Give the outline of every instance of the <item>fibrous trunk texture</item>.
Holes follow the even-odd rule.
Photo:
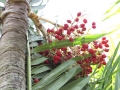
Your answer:
[[[5,10],[4,12],[3,10],[3,17],[2,15],[3,22],[2,31],[2,35],[0,43],[0,90],[26,90],[26,86],[25,71],[25,60],[26,42],[27,42],[26,35],[26,31],[28,28],[28,24],[27,17],[28,11],[27,4],[23,2],[16,1],[12,1],[6,3]]]

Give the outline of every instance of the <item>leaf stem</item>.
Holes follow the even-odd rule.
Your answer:
[[[32,90],[32,86],[31,88],[32,85],[31,74],[31,59],[30,50],[28,38],[28,32],[27,35],[27,53],[28,51],[27,58],[27,86],[28,90]]]
[[[64,27],[62,25],[58,24],[56,24],[56,23],[49,20],[41,17],[40,16],[38,17],[40,21],[41,20],[42,20],[47,22],[55,26],[62,27]]]

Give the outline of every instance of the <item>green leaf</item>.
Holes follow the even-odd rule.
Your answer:
[[[116,1],[105,13],[106,15],[108,13],[115,7],[120,3],[120,0]]]
[[[38,52],[46,50],[55,48],[59,48],[68,46],[81,45],[82,44],[91,42],[102,37],[107,34],[109,33],[104,33],[106,34],[96,34],[82,37],[75,38],[73,42],[71,42],[68,40],[57,41],[55,42],[50,43],[40,46],[37,47],[33,49],[33,52]]]
[[[41,65],[37,67],[32,70],[32,74],[38,74],[45,71],[53,69],[49,66],[47,65]]]
[[[75,61],[82,60],[84,57],[84,59],[89,57],[92,55],[88,54],[86,55],[85,55],[82,57],[76,57],[68,60],[63,63],[57,67],[49,73],[48,72],[48,76],[47,74],[42,80],[41,78],[41,81],[35,84],[32,88],[33,90],[38,89],[39,89],[50,83],[50,81],[51,81],[67,70],[69,68],[75,63],[77,62]]]
[[[66,85],[59,89],[60,90],[81,90],[89,81],[90,77],[89,76],[87,77],[82,77],[84,78],[81,77],[78,79]]]
[[[44,38],[39,35],[38,35],[32,34],[34,35],[30,35],[29,38],[29,42],[39,41],[44,40],[42,39]]]
[[[44,0],[32,0],[30,3],[31,5],[42,1]]]
[[[49,58],[47,58],[43,56],[40,57],[36,59],[31,62],[32,65],[36,65],[41,63],[48,59]]]
[[[103,72],[103,75],[107,74],[106,75],[111,73],[111,70],[112,72],[115,68],[116,67],[112,68],[111,65],[112,67],[113,61],[114,61],[116,57],[120,46],[120,42],[119,42],[113,54],[107,64]],[[117,61],[116,61],[114,62],[119,62]],[[115,65],[114,64],[114,66],[115,66]]]
[[[120,13],[120,9],[119,10],[120,0],[118,0],[105,12],[105,15],[107,15],[103,20],[103,21],[110,18],[110,17],[115,16],[116,14]],[[117,10],[116,11],[113,9],[116,8],[118,6]],[[113,11],[115,11],[113,12]],[[112,10],[113,10],[113,11]],[[112,12],[112,13],[111,12]],[[111,13],[111,14],[110,13]],[[107,14],[108,14],[108,15]]]
[[[42,2],[37,6],[31,6],[31,7],[33,11],[38,10],[36,11],[41,10],[47,5],[47,4],[49,0],[47,0],[47,3],[43,4],[43,0],[39,0]]]
[[[115,82],[115,86],[114,90],[120,90],[120,72],[119,70],[116,74]],[[120,69],[120,61],[119,62],[117,69]],[[120,54],[118,58],[120,60]]]
[[[31,6],[32,10],[39,10],[43,9],[46,5],[41,5],[37,6]]]
[[[64,74],[58,79],[47,88],[46,90],[58,90],[60,88],[69,80],[74,76],[80,72],[81,70],[82,72],[82,68],[79,67],[81,66],[77,66],[75,67],[74,67],[70,70]]]
[[[31,78],[38,78],[38,79],[42,78],[50,72],[51,71],[46,71],[41,73],[31,76],[33,77]]]
[[[29,35],[36,34],[34,31],[34,29],[31,25],[29,28],[29,32],[28,30],[29,34]]]
[[[5,7],[0,6],[0,10],[1,10]]]
[[[112,13],[106,16],[105,19],[102,20],[104,21],[108,19],[113,16],[115,16],[115,15],[120,13],[120,9],[118,8],[119,9],[113,12],[115,13]]]
[[[6,0],[0,0],[1,3],[5,4],[6,2]]]
[[[36,42],[32,42],[31,44],[30,42],[30,47],[34,47],[38,46],[38,43]]]

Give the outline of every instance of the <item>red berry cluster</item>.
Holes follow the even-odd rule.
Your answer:
[[[83,44],[81,48],[81,51],[83,51],[82,55],[83,54],[84,55],[88,53],[93,55],[92,56],[88,58],[81,60],[80,60],[76,63],[80,64],[80,66],[84,69],[80,74],[80,76],[82,76],[90,74],[92,72],[92,68],[91,65],[97,65],[98,63],[98,67],[99,69],[102,65],[106,65],[106,61],[105,60],[106,56],[105,52],[108,52],[109,51],[108,46],[109,48],[108,40],[106,40],[106,37],[103,37],[101,41],[94,41],[88,44]]]
[[[47,50],[43,52],[40,52],[40,54],[44,55],[51,58],[51,52],[52,54],[52,59],[54,64],[56,65],[61,63],[71,58],[78,56],[82,56],[86,54],[92,54],[92,56],[88,58],[81,60],[77,62],[83,69],[83,70],[79,75],[83,76],[86,75],[90,74],[92,72],[92,68],[91,65],[95,65],[98,64],[99,66],[98,65],[99,69],[102,65],[106,65],[105,57],[106,58],[105,52],[107,52],[109,51],[108,46],[109,48],[108,40],[104,36],[101,40],[95,41],[88,43],[86,43],[82,45],[77,45],[70,47],[64,47],[57,49],[52,49],[51,51]],[[73,42],[74,40],[74,38],[79,37],[87,34],[85,34],[87,30],[86,24],[88,23],[88,20],[82,17],[82,16],[81,12],[79,12],[76,17],[73,21],[71,20],[67,20],[67,23],[63,25],[64,26],[56,29],[47,29],[48,39],[48,43],[50,43],[54,41],[64,40],[69,39],[70,42]],[[95,29],[96,27],[96,23],[94,22],[93,21],[90,28]],[[44,63],[48,64],[52,63],[48,60],[47,59]]]

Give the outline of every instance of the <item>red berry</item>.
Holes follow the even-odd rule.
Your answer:
[[[81,12],[78,12],[77,15],[78,17],[81,16]]]
[[[90,66],[89,67],[88,65],[87,70],[90,74],[92,71],[92,67]]]
[[[58,38],[59,36],[60,35],[55,35],[55,38]]]
[[[39,52],[39,54],[43,55],[45,53],[43,52]]]
[[[83,28],[85,27],[85,24],[80,24],[80,27]]]
[[[106,52],[108,52],[110,50],[106,48],[106,49],[103,50]]]
[[[106,62],[104,61],[101,63],[104,65],[106,65]]]
[[[86,27],[82,28],[82,31],[85,31],[86,29]]]
[[[103,45],[106,47],[109,47],[109,45],[107,44]]]
[[[82,47],[86,49],[88,48],[88,44],[83,44]]]
[[[97,49],[99,46],[97,43],[94,47]]]
[[[95,56],[97,55],[94,55],[93,54],[92,59],[97,57]]]
[[[63,29],[61,28],[60,27],[59,32],[62,33]]]
[[[70,53],[72,52],[67,52],[68,55],[72,54]]]
[[[84,34],[84,32],[82,31],[79,33]]]
[[[67,34],[70,35],[71,33],[71,31],[69,30],[67,30]]]
[[[102,37],[102,40],[106,40],[106,37]]]
[[[66,52],[67,48],[63,47],[62,49],[61,47],[61,50]]]
[[[92,22],[92,26],[95,25],[97,24],[94,22]]]
[[[68,30],[73,31],[74,31],[74,28],[72,27]]]
[[[67,59],[68,59],[72,58],[72,55],[67,55]]]
[[[81,31],[80,30],[76,30],[77,33],[81,33]]]
[[[37,83],[39,82],[39,79],[35,78],[37,79],[34,79],[34,82]]]
[[[55,32],[54,29],[50,29],[52,30],[49,32],[54,33]]]
[[[108,43],[108,40],[106,40],[106,43]]]
[[[69,26],[67,25],[69,24],[64,24],[64,28],[63,26],[64,30],[67,30]]]
[[[81,48],[81,51],[85,51],[85,48]]]
[[[83,19],[83,22],[86,23],[87,23],[87,19]]]
[[[102,48],[102,44],[100,42],[99,44],[99,48]]]
[[[67,20],[68,23],[71,23],[71,20]]]
[[[85,62],[88,63],[90,62],[89,59],[85,59]]]
[[[91,49],[90,49],[87,51],[91,54],[95,54],[95,50]]]
[[[49,60],[47,60],[43,62],[46,64],[50,64]]]
[[[59,60],[57,61],[61,60],[61,57],[56,55],[52,58],[54,58],[54,60]]]
[[[56,54],[57,55],[61,57],[62,55],[60,51],[57,51]]]
[[[74,28],[78,29],[78,25],[75,25]]]
[[[106,41],[104,40],[103,39],[102,44],[106,44]]]
[[[106,55],[104,54],[103,53],[101,57],[103,58],[106,58]]]
[[[55,59],[54,58],[54,63],[57,64],[59,63],[59,61]]]
[[[93,41],[93,42],[95,46],[98,42],[99,41]]]
[[[50,51],[49,50],[45,50],[47,51],[44,51],[44,55],[47,56],[48,55]]]
[[[79,18],[76,18],[75,21],[78,22],[79,20]]]
[[[57,39],[60,40],[64,39],[63,38],[63,37],[59,35]]]
[[[69,39],[70,42],[73,42],[74,40],[71,36]]]
[[[82,64],[82,60],[80,60],[76,62],[79,64]]]
[[[95,59],[92,60],[93,64],[97,64],[97,60]]]
[[[59,33],[58,29],[55,33],[55,34],[60,35],[60,31]]]
[[[51,31],[48,27],[47,32],[47,33],[51,33],[49,32]]]
[[[94,29],[97,27],[94,25],[91,27]]]

